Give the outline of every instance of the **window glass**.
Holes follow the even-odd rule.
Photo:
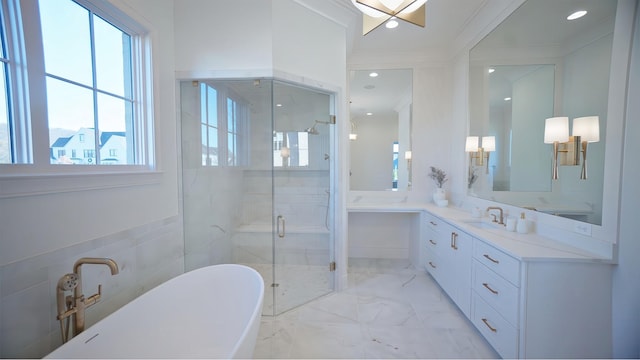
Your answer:
[[[64,1],[40,0],[39,5],[41,23],[43,46],[45,57],[45,71],[49,74],[64,78],[82,84],[92,86],[92,67],[91,42],[89,20],[89,11],[70,0]]]
[[[72,141],[64,142],[65,138],[83,135],[88,138],[79,149],[85,155],[79,160],[58,159],[56,150],[51,152],[51,164],[134,164],[136,160],[132,150],[134,138],[131,57],[131,36],[70,0],[58,1],[40,0],[45,64],[47,75],[47,103],[50,143],[63,147],[64,153],[70,153],[79,142]],[[109,155],[109,148],[114,148],[119,156]]]
[[[5,15],[1,6],[0,9],[0,76],[2,80],[0,84],[0,164],[14,163],[12,151],[12,140],[11,127],[10,98],[8,95],[8,88],[9,80],[7,68],[8,68],[8,59],[6,55],[5,36],[4,26],[5,22]]]
[[[0,85],[0,164],[12,163],[13,161],[11,142],[10,117],[9,97],[7,95],[7,82],[6,63],[2,62],[0,65],[0,75],[3,81]]]
[[[131,37],[99,17],[93,16],[94,23],[97,86],[100,90],[124,97],[131,97],[131,56],[130,52],[131,46]]]

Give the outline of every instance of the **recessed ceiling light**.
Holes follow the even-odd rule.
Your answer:
[[[496,70],[493,68],[489,68],[488,71],[488,73],[492,73]]]
[[[504,100],[507,101],[511,101],[512,98],[510,97],[505,97]]]
[[[275,107],[282,107],[283,105],[279,103],[275,105],[277,106]]]
[[[573,13],[567,17],[567,20],[574,20],[582,17],[587,14],[587,11],[583,10],[580,10]]]
[[[371,112],[367,112],[366,114],[367,116],[371,116],[374,114]]]
[[[368,75],[371,77],[377,77],[379,74],[376,72],[372,72]]]

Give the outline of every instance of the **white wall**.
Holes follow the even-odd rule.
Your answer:
[[[177,216],[178,210],[174,68],[173,23],[173,4],[171,0],[112,0],[113,4],[149,28],[152,42],[154,73],[154,112],[158,173],[143,177],[119,176],[87,177],[78,182],[86,189],[61,193],[37,194],[49,184],[58,181],[78,181],[74,178],[60,179],[56,177],[42,177],[42,184],[33,181],[26,187],[27,195],[0,199],[0,277],[2,281],[0,303],[0,357],[41,357],[61,343],[59,325],[55,318],[55,290],[58,279],[66,273],[71,272],[74,262],[82,256],[111,257],[120,265],[120,274],[112,277],[105,274],[106,266],[100,273],[92,273],[93,266],[84,267],[86,292],[89,296],[96,291],[99,282],[103,284],[103,301],[88,310],[88,326],[149,288],[182,272],[183,266],[183,251],[181,224]],[[119,187],[108,187],[116,183],[126,184]],[[106,182],[107,187],[91,187]],[[132,181],[137,185],[127,186]]]
[[[618,257],[619,263],[613,273],[613,358],[640,358],[640,282],[638,278],[640,274],[640,237],[638,233],[638,204],[640,204],[640,187],[637,182],[640,177],[640,163],[636,155],[640,152],[640,144],[637,140],[640,136],[640,104],[637,100],[640,96],[640,16],[636,5],[635,27],[627,101],[625,133],[625,143],[623,164]]]

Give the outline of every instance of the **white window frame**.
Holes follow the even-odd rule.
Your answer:
[[[38,8],[38,0],[0,0],[7,17],[15,19],[4,23],[7,30],[7,54],[17,64],[10,69],[12,92],[13,125],[17,128],[15,134],[19,152],[14,155],[23,163],[9,164],[0,164],[0,198],[46,193],[77,191],[156,183],[161,179],[155,147],[153,87],[152,38],[151,27],[142,19],[133,17],[105,0],[73,0],[80,5],[89,9],[111,24],[131,35],[132,51],[132,79],[134,103],[134,150],[137,164],[123,165],[59,165],[50,163],[50,148],[46,108],[40,105],[46,102],[46,79],[39,21],[35,21]]]
[[[200,161],[200,167],[245,167],[248,163],[249,150],[248,141],[249,112],[247,103],[235,94],[228,87],[204,82],[200,85],[215,89],[217,98],[216,102],[217,106],[217,122],[216,126],[211,126],[205,119],[200,119],[200,131],[202,131],[202,124],[217,129],[218,155],[217,153],[218,162],[216,165],[207,163],[203,165]],[[228,104],[229,99],[235,103],[238,111],[235,115],[234,119],[235,131],[231,132],[228,126],[229,119]],[[238,154],[234,154],[233,163],[229,164],[229,134],[233,135],[234,140]],[[200,109],[205,105],[200,102]],[[201,99],[200,92],[198,98]]]

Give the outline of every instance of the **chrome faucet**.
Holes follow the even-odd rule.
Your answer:
[[[503,209],[500,207],[495,206],[491,206],[486,209],[487,212],[491,210],[499,210],[499,222],[496,218],[495,214],[491,214],[493,217],[493,222],[497,222],[498,224],[505,225],[504,221],[503,213]]]
[[[61,322],[62,339],[65,343],[68,339],[69,322],[73,316],[73,328],[72,335],[75,336],[84,330],[85,326],[85,310],[99,301],[101,297],[101,291],[102,285],[98,285],[98,292],[86,298],[82,292],[82,286],[81,265],[88,264],[105,265],[109,267],[112,275],[118,274],[119,270],[116,262],[111,259],[105,258],[99,258],[83,257],[76,261],[73,268],[73,273],[64,275],[58,283],[57,291],[58,313],[57,319]],[[73,296],[64,296],[65,291],[73,290]]]

